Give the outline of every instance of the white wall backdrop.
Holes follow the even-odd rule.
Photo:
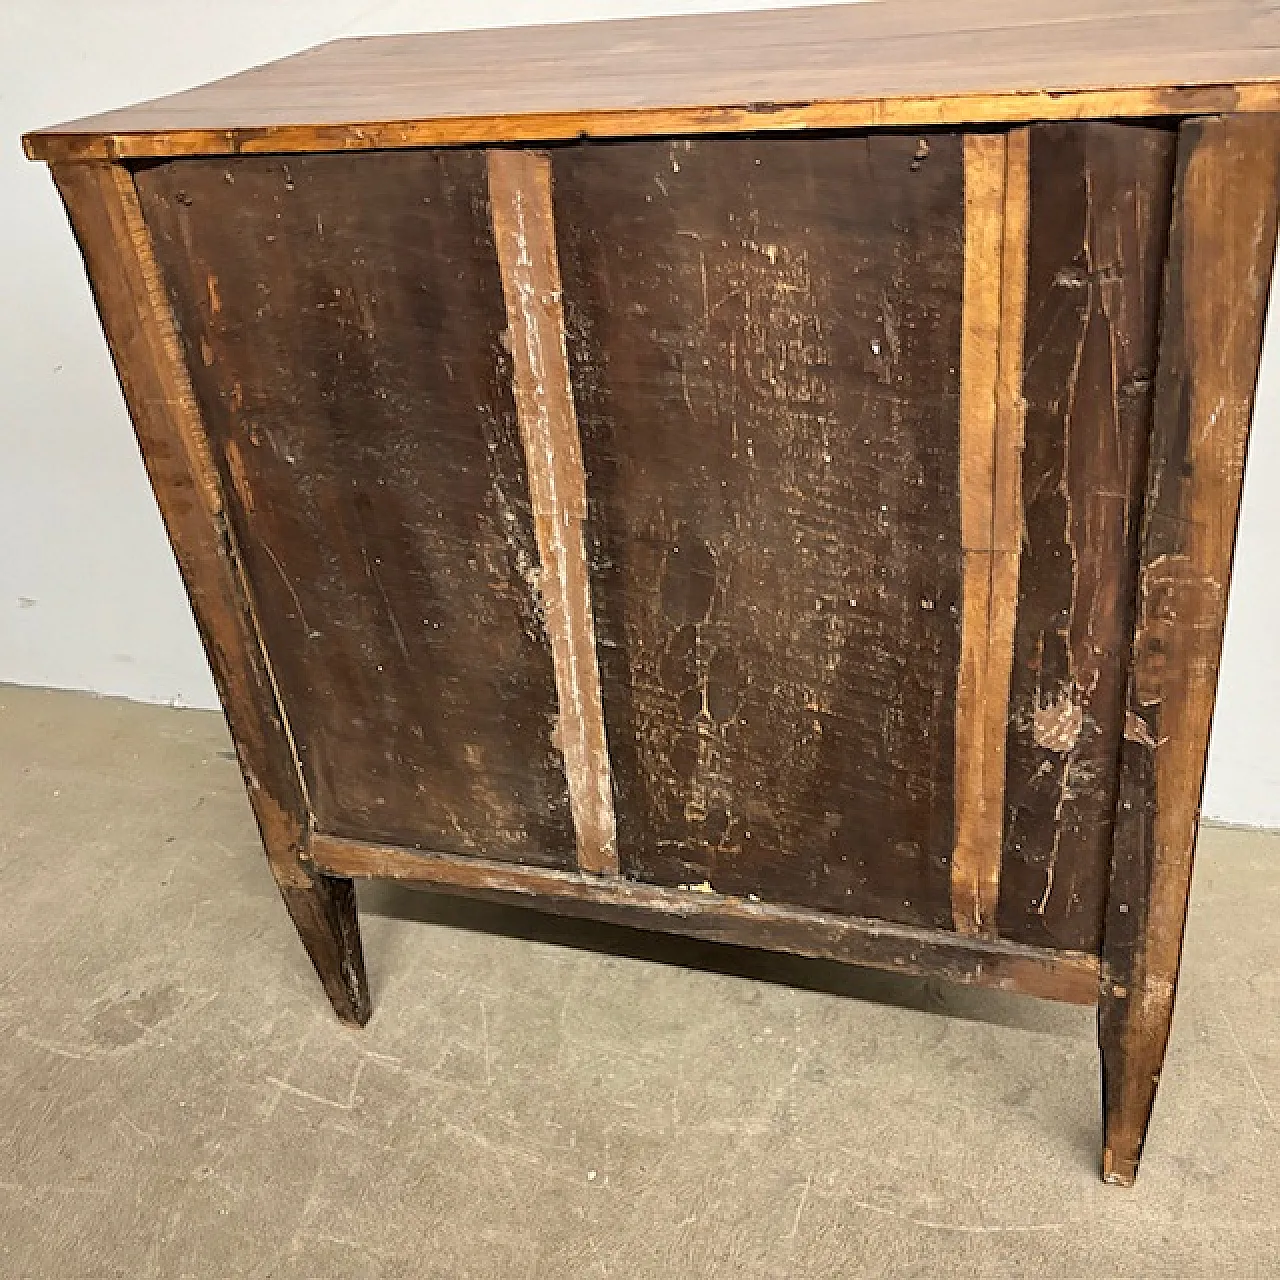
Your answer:
[[[0,681],[85,690],[151,701],[212,708],[217,700],[141,464],[71,236],[45,167],[24,161],[18,139],[24,130],[175,91],[337,36],[721,9],[779,7],[779,0],[474,0],[466,6],[419,0],[363,4],[331,0],[229,0],[198,7],[154,0],[5,0],[0,6],[0,539]],[[1280,828],[1280,572],[1280,305],[1269,334],[1252,449],[1205,810],[1211,818]]]

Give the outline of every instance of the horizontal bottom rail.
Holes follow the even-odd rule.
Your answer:
[[[391,880],[412,886],[534,907],[548,912],[912,974],[1085,1005],[1097,1004],[1100,984],[1100,959],[1088,953],[1050,950],[858,917],[849,917],[719,895],[699,889],[671,888],[465,856],[427,852],[313,833],[305,857],[321,872],[338,876]]]

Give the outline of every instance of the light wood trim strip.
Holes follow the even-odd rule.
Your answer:
[[[1025,414],[1022,392],[1022,352],[1026,302],[1029,223],[1029,129],[1021,128],[1005,134],[967,134],[965,141],[965,263],[961,371],[960,441],[961,537],[963,561],[961,652],[956,714],[956,833],[952,864],[953,920],[957,931],[994,938],[1002,851],[1006,739],[1022,532],[1021,470]]]
[[[1022,391],[1030,240],[1030,127],[1013,129],[1007,134],[1000,275],[1000,313],[996,384],[989,606],[983,724],[983,850],[986,862],[986,886],[982,906],[983,933],[995,935],[1003,845],[1007,737],[1023,531],[1022,477],[1026,408]]]
[[[998,896],[999,848],[991,849],[985,773],[986,695],[992,588],[992,517],[995,497],[996,409],[1000,324],[1002,245],[1004,218],[1007,142],[1004,134],[967,134],[964,152],[964,198],[965,228],[960,401],[960,471],[962,574],[961,656],[956,700],[955,839],[952,860],[952,914],[956,930],[974,936],[988,933],[994,923]]]
[[[580,869],[599,874],[617,874],[618,858],[610,760],[607,747],[583,527],[586,516],[585,476],[565,343],[561,280],[556,249],[549,156],[530,151],[494,150],[488,153],[489,193],[512,347],[515,399],[525,457],[541,567],[540,582],[559,705],[558,744],[563,754]]]
[[[1096,956],[1075,952],[1057,952],[1010,943],[967,938],[951,933],[754,902],[693,889],[667,888],[463,856],[416,851],[314,833],[307,854],[318,870],[334,875],[395,880],[410,886],[439,889],[467,896],[509,901],[554,913],[600,919],[624,925],[862,965],[1088,1005],[1096,1003],[1101,969]]]
[[[1103,1177],[1126,1186],[1134,1179],[1168,1039],[1180,959],[1224,626],[1242,483],[1275,252],[1280,174],[1280,117],[1225,118],[1186,122],[1180,133],[1144,515],[1137,607],[1103,952],[1113,972],[1099,1020],[1106,1121]]]
[[[916,128],[1198,114],[1280,111],[1280,83],[1261,81],[1236,84],[1175,85],[1121,89],[1078,89],[866,98],[832,101],[501,115],[331,124],[281,125],[218,129],[178,129],[100,134],[46,131],[25,135],[24,147],[30,159],[58,162],[159,158],[179,156],[314,152],[564,141],[587,137],[622,138],[669,134],[737,133],[847,128]]]

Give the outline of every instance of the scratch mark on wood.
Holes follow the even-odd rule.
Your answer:
[[[376,559],[371,562],[367,549],[362,543],[360,550],[368,577],[375,587],[383,601],[386,611],[397,645],[406,663],[410,663],[412,659],[401,627],[397,618],[395,608],[383,582],[375,567]]]
[[[536,152],[491,150],[488,154],[489,191],[503,287],[512,337],[515,400],[527,465],[537,544],[542,564],[540,579],[560,710],[559,731],[581,870],[615,875],[618,865],[612,777],[604,724],[592,607],[582,526],[586,513],[585,477],[566,354],[560,276],[554,233],[549,157]]]
[[[294,604],[299,620],[308,639],[314,638],[320,634],[312,629],[307,619],[299,596],[292,582],[276,554],[268,544],[263,541],[262,545],[268,557],[277,570]]]

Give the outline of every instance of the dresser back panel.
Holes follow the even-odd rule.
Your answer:
[[[1033,125],[1007,184],[1023,181],[1025,299],[1012,321],[997,290],[996,332],[980,335],[982,275],[964,255],[1002,250],[975,238],[972,219],[992,215],[978,148],[961,131],[621,141],[549,149],[549,205],[525,191],[511,207],[518,220],[547,217],[555,257],[534,293],[561,299],[568,431],[580,437],[588,611],[595,649],[619,871],[629,879],[950,930],[964,912],[963,753],[988,771],[989,821],[968,819],[970,854],[995,885],[984,930],[1046,948],[1097,951],[1105,897],[1175,137],[1162,125]],[[572,869],[577,863],[548,618],[546,547],[538,542],[511,350],[526,331],[510,311],[519,262],[500,266],[491,157],[477,149],[183,160],[140,167],[136,175],[318,827],[335,835]],[[970,541],[1012,568],[1005,603],[966,559],[963,507],[982,483],[961,388],[967,324],[983,343],[1018,342],[1023,421],[1011,458],[1020,470],[1011,543]],[[997,666],[1004,644],[1009,691],[992,678],[965,702],[966,653]]]

